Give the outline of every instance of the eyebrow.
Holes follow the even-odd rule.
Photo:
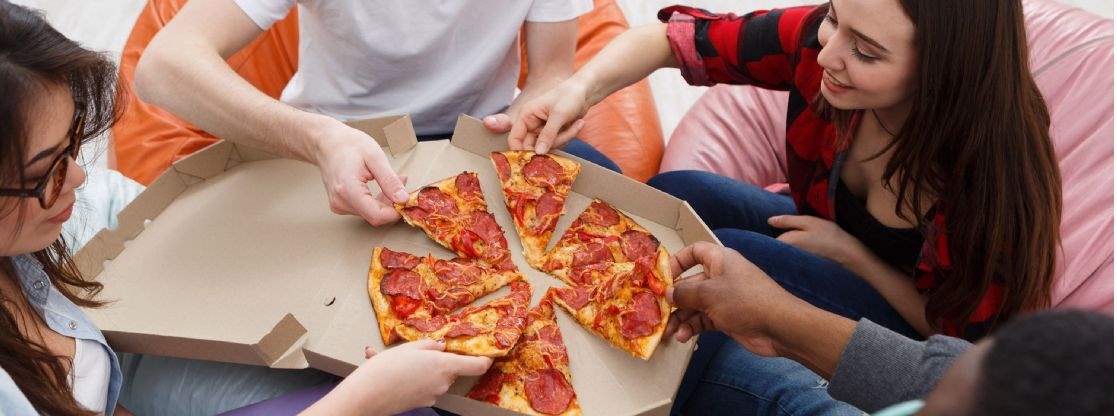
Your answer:
[[[851,28],[851,32],[860,39],[870,44],[879,49],[883,52],[887,54],[891,53],[888,49],[878,42],[872,38],[856,30]],[[837,19],[838,17],[837,13],[832,1],[828,3],[829,9],[833,14],[834,18]]]
[[[59,144],[51,148],[46,149],[40,152],[33,157],[27,164],[30,165],[35,163],[48,157],[53,155],[58,152],[60,148],[63,144]]]

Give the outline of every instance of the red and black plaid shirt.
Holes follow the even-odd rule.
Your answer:
[[[659,19],[668,23],[668,35],[672,49],[686,79],[692,85],[745,84],[790,92],[787,114],[787,176],[792,196],[800,213],[835,221],[834,201],[839,171],[850,140],[837,141],[835,124],[816,112],[812,104],[819,92],[822,73],[817,57],[821,48],[816,35],[824,13],[816,5],[755,12],[742,16],[715,14],[699,9],[681,6],[672,6],[659,11]],[[946,218],[940,203],[929,212],[934,228],[922,231],[926,238],[913,275],[917,289],[925,295],[939,287],[948,275],[951,261],[946,232]],[[1003,300],[1003,285],[993,285],[984,295],[977,310],[968,317],[949,318],[938,323],[943,334],[975,340],[986,334]],[[860,111],[853,119],[854,124],[860,120]]]

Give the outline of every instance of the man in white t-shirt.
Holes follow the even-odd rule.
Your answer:
[[[571,75],[577,34],[576,17],[592,9],[592,0],[192,0],[151,41],[140,60],[135,73],[136,92],[146,101],[156,104],[216,136],[270,150],[278,154],[316,164],[320,168],[333,212],[359,215],[375,226],[399,219],[389,202],[405,202],[407,194],[382,150],[366,135],[341,123],[345,120],[409,113],[420,136],[449,135],[460,112],[485,119],[486,126],[496,132],[507,132],[521,104]],[[288,14],[297,4],[299,15],[299,57],[297,70],[277,102],[237,75],[224,61]],[[519,33],[523,27],[530,70],[522,93],[513,101],[519,69]],[[384,192],[381,201],[373,197],[366,183],[375,179]]]

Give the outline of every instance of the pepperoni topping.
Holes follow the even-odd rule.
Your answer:
[[[390,306],[394,314],[398,317],[404,318],[409,316],[417,310],[422,304],[421,300],[410,298],[406,296],[393,296],[389,295],[390,302]]]
[[[540,187],[553,187],[561,182],[563,169],[561,165],[551,157],[543,155],[535,155],[523,166],[523,174],[526,181]]]
[[[503,247],[507,247],[507,242],[503,232],[495,220],[495,218],[491,213],[483,212],[474,212],[468,222],[468,229],[476,234],[485,241],[491,243],[496,243]]]
[[[430,213],[427,211],[419,207],[405,207],[403,211],[402,215],[413,220],[421,221],[425,221],[429,217]]]
[[[482,272],[480,267],[465,259],[455,259],[450,261],[442,260],[435,260],[433,266],[434,274],[441,280],[449,284],[458,285],[469,285],[475,283],[480,279]]]
[[[599,263],[597,264],[586,265],[573,268],[568,276],[574,283],[581,284],[589,284],[594,283],[598,280],[595,276],[595,273],[600,273],[606,271],[610,266],[606,263]]]
[[[590,242],[577,247],[573,254],[571,266],[575,268],[599,264],[608,261],[612,261],[612,254],[603,243],[596,242]]]
[[[417,273],[413,271],[404,269],[393,269],[381,280],[380,287],[380,293],[392,296],[405,296],[414,299],[420,299],[420,294],[421,276]]]
[[[382,248],[379,258],[383,267],[388,268],[412,269],[418,265],[420,261],[419,257],[407,253],[397,252],[384,248]]]
[[[659,242],[655,237],[648,233],[636,230],[630,230],[624,232],[621,236],[621,247],[623,252],[628,259],[634,261],[654,256],[659,246]]]
[[[472,198],[483,199],[482,193],[477,175],[471,172],[463,172],[457,176],[455,182],[458,193],[464,198]]]
[[[560,331],[557,325],[553,324],[548,324],[538,329],[536,334],[539,340],[547,344],[560,346],[563,345]]]
[[[530,405],[536,412],[553,415],[564,413],[574,397],[574,391],[562,373],[554,369],[543,369],[524,376],[524,389]]]
[[[515,376],[506,374],[498,370],[494,369],[487,372],[470,391],[467,396],[472,399],[491,403],[495,404],[499,403],[500,393],[507,378]]]
[[[532,230],[536,234],[541,234],[546,231],[554,229],[559,215],[563,207],[563,201],[558,195],[553,192],[548,191],[541,195],[537,201],[535,208],[536,222]]]
[[[460,322],[451,327],[445,335],[446,338],[463,337],[472,337],[478,335],[483,331],[479,328],[468,322]]]
[[[511,175],[511,170],[509,162],[506,156],[499,152],[491,152],[490,157],[493,162],[499,177],[502,182],[508,181]]]
[[[576,286],[576,287],[560,289],[556,291],[557,296],[570,307],[575,310],[579,310],[589,303],[591,295],[590,291],[591,289],[585,286]]]
[[[435,289],[428,290],[428,297],[439,311],[447,312],[469,303],[475,298],[471,292],[464,288],[460,287],[452,287],[444,291],[439,291]]]
[[[618,224],[620,220],[619,213],[613,208],[607,204],[595,199],[583,214],[580,219],[587,223],[604,227],[609,227]]]
[[[517,332],[504,330],[499,330],[493,333],[495,344],[500,348],[508,348],[514,345],[520,336]]]
[[[447,324],[446,318],[443,316],[433,316],[435,317],[419,318],[411,318],[404,320],[404,323],[422,332],[432,332],[441,328]]]
[[[417,197],[417,206],[430,213],[449,217],[458,214],[458,209],[455,199],[436,187],[429,186],[420,190]]]
[[[651,335],[656,325],[660,323],[662,319],[660,308],[656,298],[652,293],[645,291],[640,291],[633,296],[632,303],[629,310],[622,312],[619,316],[621,326],[620,331],[623,337],[627,339],[632,339]]]

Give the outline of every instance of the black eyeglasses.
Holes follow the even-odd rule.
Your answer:
[[[76,103],[74,118],[69,136],[70,144],[52,161],[49,171],[38,182],[33,189],[9,188],[0,188],[0,196],[31,198],[37,198],[41,207],[47,210],[54,205],[61,193],[71,164],[76,162],[80,148],[80,144],[84,131],[84,106]]]

